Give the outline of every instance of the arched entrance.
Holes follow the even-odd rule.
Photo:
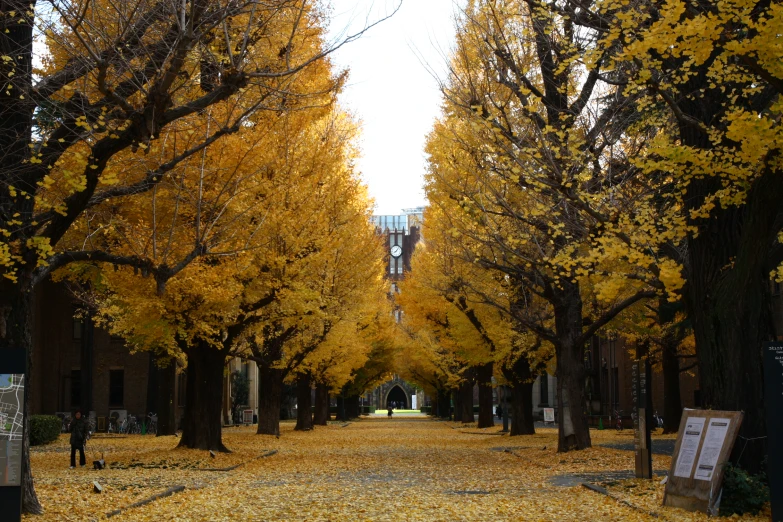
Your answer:
[[[408,409],[408,402],[407,395],[403,389],[398,385],[396,385],[387,393],[386,404],[387,407],[394,405],[395,409]]]

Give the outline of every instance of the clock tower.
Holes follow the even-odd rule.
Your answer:
[[[387,278],[393,282],[402,280],[410,269],[410,261],[416,245],[421,237],[421,229],[423,208],[405,209],[402,215],[393,215],[373,216],[372,220],[379,234],[385,236],[386,240]]]

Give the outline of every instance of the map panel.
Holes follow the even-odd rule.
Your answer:
[[[0,486],[21,486],[21,473],[23,438],[24,390],[24,374],[0,374]]]

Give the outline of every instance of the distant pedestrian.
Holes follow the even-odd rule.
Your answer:
[[[387,416],[388,418],[392,418],[393,412],[393,407],[391,406],[390,405],[387,409]]]
[[[496,414],[499,419],[503,419],[502,418],[503,411],[501,406],[499,404],[496,408]]]
[[[80,466],[83,467],[86,465],[86,461],[84,447],[88,437],[88,426],[79,409],[74,414],[70,426],[70,443],[71,447],[70,460],[70,468],[75,469],[75,455],[78,448],[80,456]]]

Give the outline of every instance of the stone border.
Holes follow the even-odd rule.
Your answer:
[[[156,494],[125,507],[114,510],[105,514],[105,518],[110,518],[120,514],[126,511],[147,505],[159,499],[174,495],[187,489],[185,485],[177,485],[171,487],[164,491]],[[277,454],[279,450],[270,450],[265,453],[245,462],[226,468],[203,468],[190,471],[211,471],[226,472],[231,471],[251,462]]]
[[[656,518],[660,518],[659,514],[649,511],[633,504],[611,493],[607,489],[597,485],[582,481],[581,486],[589,490],[606,496],[632,509]]]
[[[120,509],[109,512],[105,514],[107,519],[120,514],[125,511],[146,505],[151,503],[158,499],[168,497],[185,490],[187,486],[181,485],[176,485],[164,491]]]
[[[224,468],[191,468],[190,471],[222,472],[226,472],[231,471],[251,462],[274,455],[274,454],[278,453],[278,450],[271,450],[248,461],[237,464],[236,465]]]

